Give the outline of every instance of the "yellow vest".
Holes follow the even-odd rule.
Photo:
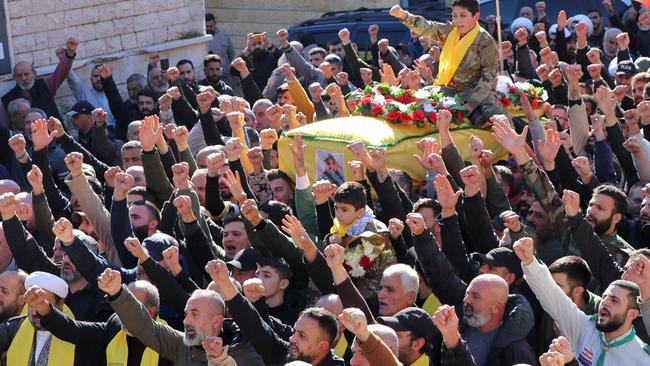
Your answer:
[[[124,330],[120,330],[111,341],[106,348],[106,354],[107,366],[127,366],[128,354],[127,335]],[[153,350],[147,347],[143,353],[140,365],[143,366],[158,366],[159,354]],[[163,320],[159,318],[155,318],[158,323],[166,325],[167,323]]]
[[[18,330],[7,352],[7,365],[18,366],[27,366],[32,352],[35,330],[28,318],[25,318]],[[52,335],[51,338],[48,359],[48,365],[55,366],[74,366],[75,345],[61,340]],[[74,320],[74,316],[69,308],[64,305],[63,312]],[[24,311],[27,307],[22,310]]]

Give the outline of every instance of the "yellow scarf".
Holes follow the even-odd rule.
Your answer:
[[[106,353],[107,366],[127,366],[128,354],[127,335],[124,330],[120,330],[107,346]],[[140,366],[158,366],[159,354],[153,350],[147,347],[142,356]],[[163,320],[157,317],[156,322],[166,325],[167,323]]]
[[[442,305],[439,299],[432,293],[433,294],[429,295],[423,304],[422,307],[423,310],[433,317],[438,308]]]
[[[429,364],[429,358],[427,354],[423,354],[413,363],[409,366],[428,366]]]
[[[35,330],[28,318],[25,318],[18,330],[7,352],[7,365],[18,366],[27,366],[32,352]],[[48,359],[48,365],[55,366],[72,366],[74,363],[75,349],[75,345],[61,340],[52,335],[51,338]],[[74,316],[69,308],[64,305],[63,312],[74,320]],[[23,313],[27,308],[25,306]]]
[[[341,358],[343,358],[345,353],[348,346],[348,343],[345,337],[345,333],[342,333],[335,347],[334,351],[335,355]]]
[[[474,28],[461,38],[460,33],[455,26],[448,36],[443,47],[440,57],[439,66],[439,70],[435,84],[439,86],[447,86],[451,83],[452,79],[464,57],[467,51],[479,34],[480,30],[480,27],[477,23]]]
[[[348,225],[341,225],[336,217],[333,220],[333,225],[330,231],[330,234],[336,235],[338,238],[342,238],[346,235],[349,228],[349,227],[353,225],[358,220],[355,220],[352,224]]]

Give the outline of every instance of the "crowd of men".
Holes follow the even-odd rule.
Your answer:
[[[415,90],[435,84],[443,46],[437,24],[393,6],[390,13],[412,29],[410,42],[391,45],[377,25],[368,27],[369,45],[354,44],[345,28],[324,49],[308,38],[290,41],[286,30],[248,35],[246,48],[238,54],[212,14],[206,14],[206,29],[213,37],[202,65],[205,79],[196,81],[196,65],[186,58],[163,70],[159,55],[152,55],[144,73],[126,78],[126,93],[119,91],[110,66],[98,63],[88,75],[77,75],[71,67],[80,43],[72,37],[57,53],[60,61],[52,75],[39,79],[32,64],[18,61],[13,70],[16,86],[3,96],[0,111],[0,351],[5,365],[241,365],[448,365],[650,365],[650,198],[650,10],[636,1],[621,14],[608,1],[581,14],[547,14],[544,1],[523,9],[504,35],[502,47],[507,77],[543,87],[549,95],[539,118],[526,97],[520,97],[525,119],[495,114],[486,125],[509,156],[498,162],[478,137],[469,139],[469,159],[463,159],[454,140],[452,116],[446,109],[437,112],[438,137],[420,139],[414,161],[427,177],[420,182],[387,164],[387,150],[352,141],[347,147],[354,158],[344,167],[328,154],[325,174],[309,177],[302,138],[297,135],[286,158],[296,176],[278,169],[278,135],[302,125],[356,114],[354,101],[345,98],[354,90],[382,82]],[[462,28],[476,18],[496,38],[495,16],[480,14],[477,0],[454,0],[452,25]],[[78,103],[63,114],[54,100],[61,83],[68,82]],[[490,94],[496,89],[496,74],[482,76]],[[368,49],[369,60],[359,57],[359,48]]]

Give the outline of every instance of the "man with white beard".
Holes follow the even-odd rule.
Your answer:
[[[18,98],[24,98],[30,102],[32,108],[39,108],[45,111],[48,117],[52,116],[62,121],[62,118],[55,103],[54,97],[58,88],[65,80],[72,66],[73,61],[76,55],[76,51],[79,45],[79,41],[73,38],[69,38],[66,43],[66,49],[64,54],[52,75],[43,79],[38,79],[34,65],[29,62],[21,61],[16,63],[13,70],[13,77],[17,85],[2,97],[2,105],[0,108],[0,125],[8,127],[10,122],[9,116],[7,112],[9,103]]]
[[[169,326],[156,323],[141,305],[127,286],[122,284],[120,272],[107,269],[98,278],[98,287],[106,293],[115,312],[128,332],[163,357],[179,365],[198,366],[208,365],[206,354],[201,346],[206,337],[221,337],[223,345],[230,345],[215,359],[210,359],[213,364],[228,366],[233,365],[264,365],[263,361],[248,342],[242,342],[237,332],[225,332],[224,322],[225,304],[220,294],[210,290],[195,290],[188,300],[185,307],[184,332],[177,331]]]

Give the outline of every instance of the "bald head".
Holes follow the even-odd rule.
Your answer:
[[[339,296],[335,294],[328,294],[320,297],[315,304],[314,307],[324,308],[330,312],[334,315],[338,315],[342,313],[344,309],[341,300]]]
[[[385,325],[381,324],[368,324],[368,330],[382,340],[389,348],[393,354],[397,356],[399,347],[398,338],[396,332],[391,328]]]
[[[25,281],[27,277],[26,273],[22,271],[5,271],[0,274],[0,320],[4,320],[19,315],[24,305]]]
[[[495,301],[501,302],[505,304],[507,301],[509,292],[509,288],[507,282],[501,277],[497,275],[491,274],[483,274],[476,277],[471,281],[470,285],[475,284],[480,287],[484,289],[487,294]]]
[[[18,184],[12,180],[7,179],[4,179],[0,180],[0,195],[10,192],[16,194],[20,193],[20,188]]]

